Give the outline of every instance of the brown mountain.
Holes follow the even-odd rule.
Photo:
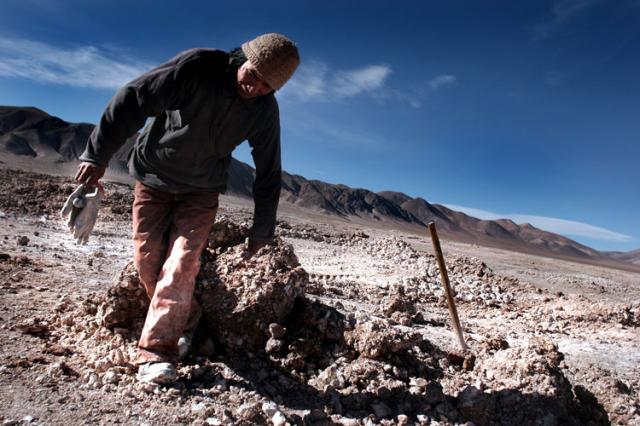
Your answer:
[[[434,221],[439,229],[449,233],[459,233],[464,230],[459,226],[448,216],[438,209],[439,205],[433,205],[421,198],[413,198],[403,193],[388,191],[384,191],[377,194],[398,205],[419,220],[423,224],[427,224]]]
[[[432,204],[421,198],[413,198],[400,192],[386,191],[377,193],[364,189],[312,180],[284,172],[281,198],[294,205],[344,217],[354,217],[421,227],[432,221],[436,223],[441,233],[452,239],[542,254],[573,258],[596,260],[612,260],[640,266],[640,249],[626,253],[616,252],[602,253],[562,236],[536,228],[528,224],[519,225],[508,219],[490,220],[481,220],[438,204]],[[0,154],[10,155],[14,158],[27,158],[39,163],[59,164],[75,161],[82,151],[94,126],[86,123],[70,123],[31,107],[0,107]],[[251,197],[255,169],[244,163],[233,160],[230,167],[229,192],[240,196]],[[131,138],[115,155],[109,167],[122,171],[126,171],[126,160],[135,138]]]
[[[612,259],[619,261],[636,265],[640,266],[640,249],[627,252],[606,252],[606,255]]]
[[[14,154],[40,158],[47,157],[54,161],[68,161],[76,159],[84,148],[82,141],[87,139],[93,128],[93,125],[83,123],[77,124],[69,123],[35,108],[24,108],[0,107],[0,150]]]
[[[558,255],[573,257],[599,259],[603,257],[601,253],[588,247],[562,236],[536,228],[529,224],[519,225],[509,219],[489,220],[482,220],[437,204],[431,204],[420,198],[412,198],[405,194],[385,191],[379,194],[399,204],[404,209],[416,217],[424,223],[434,221],[440,229],[452,237],[466,241],[494,245],[506,246],[516,250],[524,248],[531,251],[542,252],[552,252]]]
[[[347,186],[338,184],[331,184],[315,180],[308,180],[302,176],[289,174],[285,172],[283,176],[282,198],[290,203],[303,207],[319,209],[327,213],[331,213],[343,216],[355,216],[377,220],[389,219],[409,223],[422,224],[417,218],[397,204],[377,194],[365,189],[351,188]]]
[[[5,153],[29,157],[40,163],[63,163],[76,160],[84,150],[87,140],[95,125],[87,123],[70,123],[52,116],[41,110],[31,107],[14,107],[0,106],[0,153]],[[132,137],[115,155],[109,166],[117,169],[126,170],[126,159],[135,137]]]

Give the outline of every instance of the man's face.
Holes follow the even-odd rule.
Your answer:
[[[240,97],[244,99],[249,99],[269,94],[273,90],[259,75],[252,64],[248,60],[237,70],[237,90]]]

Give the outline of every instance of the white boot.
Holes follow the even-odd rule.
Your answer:
[[[153,362],[140,365],[138,371],[137,379],[142,382],[146,382],[160,384],[170,384],[176,381],[177,375],[176,370],[173,364],[166,362]]]

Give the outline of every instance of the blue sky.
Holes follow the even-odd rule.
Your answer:
[[[231,48],[264,32],[282,32],[298,42],[303,62],[293,80],[278,94],[283,132],[283,161],[286,171],[315,179],[378,191],[395,190],[460,209],[481,218],[507,217],[565,235],[601,250],[630,250],[640,247],[640,77],[640,1],[571,0],[539,1],[360,1],[320,2],[295,1],[253,2],[84,0],[80,1],[4,0],[0,17],[0,105],[33,105],[68,121],[97,122],[106,103],[121,84],[189,47]],[[238,159],[251,162],[246,145],[236,152]]]

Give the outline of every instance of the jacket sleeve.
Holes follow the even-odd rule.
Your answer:
[[[271,241],[274,235],[276,219],[282,180],[280,141],[280,128],[279,113],[277,103],[273,97],[273,101],[265,117],[260,130],[249,138],[249,143],[252,148],[252,154],[256,169],[256,175],[253,187],[254,206],[254,222],[249,234],[251,239],[267,242]]]
[[[195,62],[197,58],[192,50],[180,54],[168,62],[144,74],[127,84],[118,91],[110,101],[102,115],[99,123],[94,129],[90,136],[85,150],[79,159],[106,167],[114,153],[132,136],[142,127],[148,117],[160,115],[164,110],[178,109],[183,100],[190,96],[195,87]]]

